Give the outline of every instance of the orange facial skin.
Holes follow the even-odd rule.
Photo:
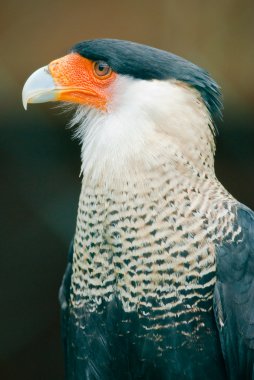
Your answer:
[[[69,102],[88,105],[104,110],[106,110],[110,94],[110,90],[109,88],[116,78],[116,73],[111,70],[106,76],[98,76],[94,68],[95,62],[85,58],[76,53],[71,53],[61,58],[53,61],[48,66],[49,71],[53,78],[58,90],[56,100]]]

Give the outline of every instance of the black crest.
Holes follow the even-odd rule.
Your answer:
[[[220,118],[222,106],[220,89],[216,82],[211,78],[207,71],[188,61],[174,54],[145,45],[127,41],[111,39],[96,39],[78,43],[70,50],[78,53],[82,56],[94,61],[99,60],[106,61],[112,68],[116,72],[123,75],[128,75],[137,78],[146,80],[159,79],[157,80],[175,79],[186,83],[192,87],[198,90],[202,97],[204,102],[210,113],[213,120]]]

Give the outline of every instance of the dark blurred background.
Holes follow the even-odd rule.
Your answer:
[[[1,201],[0,308],[0,379],[6,380],[23,379],[63,380],[63,361],[60,337],[58,290],[64,270],[69,242],[74,233],[76,213],[81,180],[79,176],[80,164],[78,142],[71,139],[72,133],[64,128],[71,115],[61,113],[50,104],[34,105],[25,113],[21,101],[22,86],[29,75],[36,69],[63,55],[75,42],[86,39],[105,37],[133,40],[171,51],[205,67],[222,86],[225,106],[224,121],[219,127],[216,170],[218,176],[225,186],[237,199],[254,209],[254,108],[254,0],[226,0],[220,1],[188,0],[180,1],[174,0],[84,1],[18,1],[10,0],[1,4],[0,34],[1,54],[0,58],[1,132],[0,140],[1,172]]]

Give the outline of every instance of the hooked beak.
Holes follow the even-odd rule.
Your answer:
[[[22,100],[25,111],[27,108],[27,103],[41,103],[53,101],[57,100],[57,93],[61,90],[55,83],[53,78],[48,69],[48,66],[44,66],[33,73],[28,79],[25,84],[23,88],[22,95]]]

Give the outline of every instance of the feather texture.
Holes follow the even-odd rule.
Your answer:
[[[217,324],[220,335],[222,349],[226,364],[229,378],[233,380],[242,379],[253,379],[254,373],[254,266],[254,213],[246,207],[239,204],[236,211],[237,216],[233,225],[234,229],[240,232],[235,239],[229,241],[218,247],[217,256],[217,268],[218,280],[215,287],[214,298],[214,306]]]

